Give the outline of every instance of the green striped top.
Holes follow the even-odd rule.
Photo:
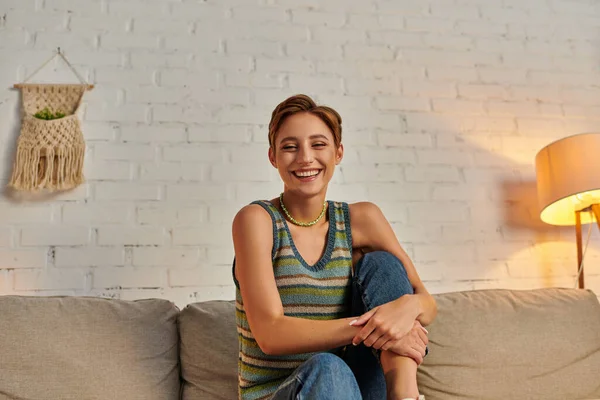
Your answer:
[[[348,205],[344,203],[328,201],[329,227],[325,252],[315,265],[310,266],[299,253],[293,241],[286,220],[270,201],[262,200],[251,203],[261,205],[270,214],[273,224],[273,241],[272,256],[273,268],[277,287],[286,316],[324,320],[338,319],[349,316],[352,267],[352,243]],[[284,380],[302,363],[316,353],[276,356],[263,353],[254,338],[246,317],[238,282],[233,274],[236,287],[236,318],[239,346],[238,374],[239,388],[239,399],[246,400],[269,399]],[[235,270],[235,259],[232,266]]]

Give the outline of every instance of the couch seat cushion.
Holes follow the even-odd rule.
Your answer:
[[[549,288],[523,291],[511,290],[486,290],[450,293],[436,295],[439,311],[437,319],[429,327],[430,353],[418,370],[419,387],[428,400],[463,399],[502,400],[510,398],[533,399],[585,399],[600,398],[600,305],[594,293],[584,290]]]
[[[0,399],[38,400],[61,399],[141,400],[178,399],[180,392],[176,319],[178,310],[171,302],[155,299],[150,300],[126,301],[87,297],[35,297],[5,296],[0,299]]]

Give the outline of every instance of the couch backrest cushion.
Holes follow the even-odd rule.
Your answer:
[[[0,302],[0,398],[25,400],[42,399],[84,399],[95,400],[124,399],[157,400],[178,399],[180,393],[176,318],[179,310],[169,301],[154,299],[150,300],[126,301],[87,297],[36,297],[2,296]]]
[[[581,399],[600,398],[600,305],[595,295],[589,291],[569,289],[550,288],[526,291],[488,290],[440,294],[436,296],[439,311],[437,319],[429,327],[430,353],[418,370],[418,379],[421,392],[430,400],[463,399],[467,398],[492,400],[512,398],[535,399]]]
[[[181,372],[183,380],[183,400],[230,400],[237,399],[237,374],[238,344],[235,320],[235,303],[231,301],[208,301],[189,305],[181,311],[178,321],[180,337],[180,352]]]

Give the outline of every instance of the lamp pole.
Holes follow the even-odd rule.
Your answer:
[[[593,204],[584,209],[575,211],[576,227],[577,254],[578,263],[577,266],[577,271],[579,274],[579,288],[582,289],[584,288],[584,275],[582,263],[583,259],[582,233],[581,220],[581,212],[591,212],[595,218],[599,231],[600,229],[600,204]],[[578,272],[581,267],[581,273]]]
[[[583,260],[582,235],[581,218],[581,213],[584,210],[575,210],[576,226],[576,231],[577,253],[577,272],[579,275],[579,288],[582,289],[584,288],[584,275],[582,262]]]

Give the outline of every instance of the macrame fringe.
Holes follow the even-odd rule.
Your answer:
[[[56,149],[51,147],[41,148],[18,148],[11,180],[8,185],[18,190],[36,191],[34,190],[46,189],[50,191],[71,189],[79,185],[85,181],[83,174],[83,166],[85,150],[85,145],[80,145],[67,148],[62,147]]]

